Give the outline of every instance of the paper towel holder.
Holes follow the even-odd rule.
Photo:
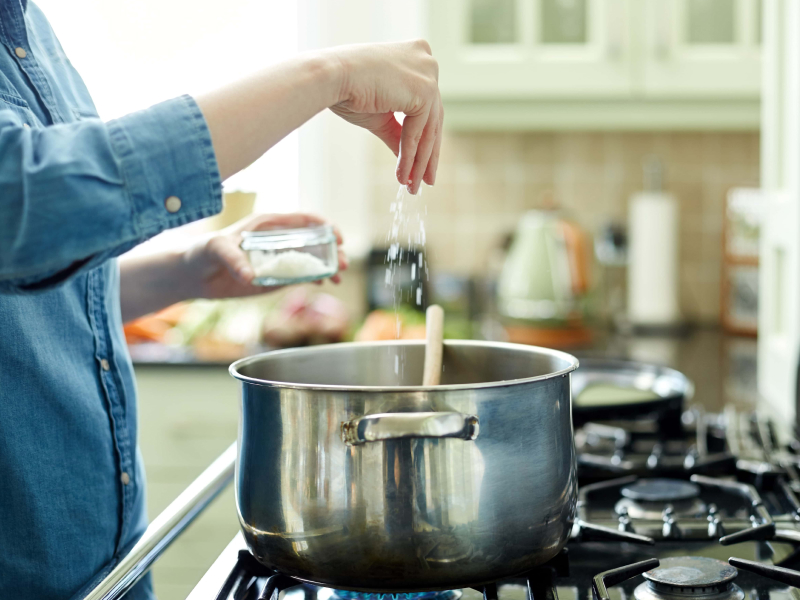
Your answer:
[[[664,191],[665,169],[663,161],[656,155],[649,155],[642,161],[643,191],[633,195],[629,205],[629,228],[628,299],[627,314],[630,328],[634,333],[675,334],[683,334],[687,329],[680,308],[679,219],[679,204],[674,196]]]

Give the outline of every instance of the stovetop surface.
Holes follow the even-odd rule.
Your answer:
[[[580,492],[576,524],[564,556],[558,557],[558,575],[553,592],[532,600],[588,600],[593,598],[592,580],[601,573],[652,558],[703,556],[727,563],[729,556],[800,571],[800,477],[800,444],[788,447],[777,445],[768,422],[730,408],[723,409],[703,400],[687,404],[681,414],[646,415],[635,421],[593,423],[576,430]],[[247,549],[241,533],[231,541],[189,596],[189,600],[256,600],[263,591],[267,577],[254,578],[247,589],[220,597],[218,593],[235,569],[240,552]],[[745,600],[800,600],[798,589],[740,569],[734,583],[741,588]],[[523,577],[497,581],[497,600],[531,600],[527,580]],[[280,593],[281,600],[333,600],[330,591],[306,583]],[[641,574],[607,588],[610,600],[635,600],[635,590],[646,581]],[[657,500],[664,486],[648,485],[655,477],[680,481],[670,501]],[[461,600],[480,600],[485,597],[481,590],[463,589]],[[700,595],[697,590],[668,598],[678,600]],[[635,536],[651,538],[653,545],[632,542]],[[720,544],[720,537],[741,536],[729,545]],[[732,600],[707,594],[705,600]],[[406,594],[395,595],[401,600],[414,600]],[[612,539],[619,533],[629,539]]]
[[[791,544],[770,542],[747,542],[731,546],[722,546],[717,542],[697,543],[689,547],[683,541],[665,541],[651,547],[625,543],[587,542],[567,545],[569,575],[558,577],[556,589],[559,600],[590,600],[592,596],[591,582],[594,576],[611,568],[634,563],[651,558],[664,558],[676,556],[705,556],[725,562],[732,556],[767,564],[779,564],[795,569],[800,568],[800,557],[796,548]],[[236,562],[238,552],[247,548],[241,534],[237,534],[186,600],[206,600],[215,598]],[[757,575],[740,570],[735,582],[743,591],[747,600],[800,600],[800,591]],[[501,582],[498,588],[498,600],[527,600],[526,580],[511,578]],[[318,593],[324,588],[309,585],[287,590],[281,595],[284,600],[322,600],[330,595]],[[608,589],[611,600],[632,600],[635,588],[644,582],[643,576],[638,576]],[[467,588],[462,590],[462,600],[483,600],[483,592]],[[403,599],[404,595],[399,593],[398,598]]]
[[[597,462],[579,471],[580,484],[576,522],[564,554],[552,562],[558,565],[554,588],[543,598],[534,596],[532,600],[591,599],[593,579],[601,573],[652,558],[707,556],[725,563],[731,557],[800,570],[800,513],[797,447],[779,447],[770,436],[767,426],[752,415],[728,415],[723,428],[715,426],[716,415],[706,419],[718,430],[713,435],[726,440],[722,445],[714,443],[714,449],[729,456],[724,462],[695,462],[677,469],[670,463],[665,470],[659,460],[651,461],[646,477],[627,474],[626,469],[615,468],[613,460],[598,468]],[[268,576],[262,572],[232,594],[218,594],[235,569],[240,552],[247,548],[241,535],[237,535],[190,595],[190,600],[256,600],[262,597]],[[710,600],[738,600],[743,592],[744,599],[777,600],[790,597],[800,600],[799,590],[740,569],[735,582],[741,589],[737,598],[696,594],[658,597],[663,600],[700,596]],[[531,600],[526,577],[497,581],[497,600]],[[280,593],[282,600],[336,600],[329,590],[304,583]],[[633,593],[645,580],[638,575],[608,588],[609,600],[641,598]],[[687,418],[680,445],[681,452],[698,447],[698,433],[705,436],[708,430]],[[620,443],[607,448],[597,444],[594,450],[624,456],[631,446]],[[494,599],[478,589],[461,589],[462,600]],[[637,440],[650,439],[649,446],[663,444],[663,432],[654,434],[638,432]],[[743,443],[730,437],[733,429],[748,438],[746,452]],[[709,444],[701,444],[695,458],[708,456]],[[624,426],[629,436],[639,425]],[[398,598],[412,600],[414,596],[395,594]],[[738,449],[735,455],[730,451],[733,444]]]

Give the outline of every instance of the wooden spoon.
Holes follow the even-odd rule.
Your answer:
[[[443,334],[444,312],[440,306],[436,305],[430,305],[426,312],[426,344],[423,377],[423,386],[435,386],[440,384],[442,369],[443,347]]]

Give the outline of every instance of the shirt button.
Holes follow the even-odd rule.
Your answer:
[[[130,477],[128,473],[123,471],[120,477],[121,481],[124,485],[128,485],[130,482]]]
[[[30,125],[27,123],[23,123],[23,128],[30,128]]]
[[[21,47],[17,47],[16,49],[15,47],[15,52],[16,56],[22,59],[26,58],[27,54],[27,52]]]
[[[174,196],[169,196],[165,201],[165,206],[167,211],[171,213],[175,213],[179,211],[181,207],[182,203],[178,197]]]
[[[109,371],[110,369],[110,364],[108,360],[104,358],[100,361],[101,366],[104,371]]]

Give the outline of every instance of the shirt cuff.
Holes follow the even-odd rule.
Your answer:
[[[222,208],[222,191],[221,180],[208,126],[194,98],[185,95],[109,122],[108,127],[112,147],[120,166],[133,210],[132,219],[140,239],[149,238],[166,229],[175,227],[219,213]]]

